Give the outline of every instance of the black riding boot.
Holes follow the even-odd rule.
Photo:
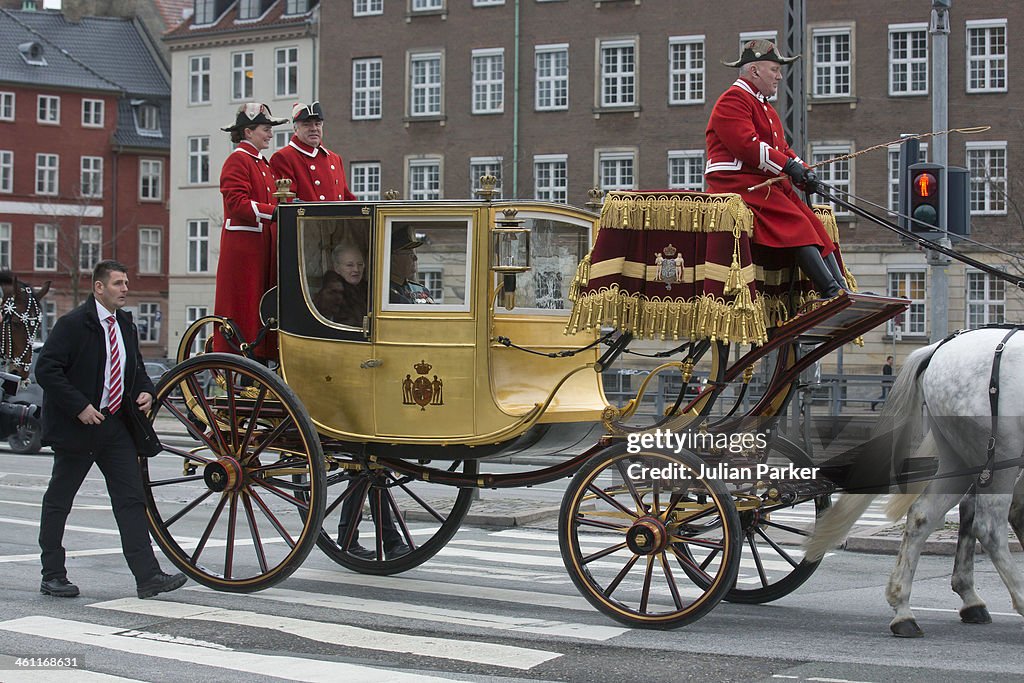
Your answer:
[[[821,256],[819,248],[813,244],[796,248],[795,253],[798,265],[814,284],[820,296],[824,298],[832,298],[840,294],[843,290],[842,285],[837,281]]]
[[[834,250],[829,256],[824,259],[825,263],[828,267],[834,278],[839,284],[842,289],[849,291],[849,286],[836,257]]]

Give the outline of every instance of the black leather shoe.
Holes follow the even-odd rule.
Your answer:
[[[388,560],[392,560],[397,559],[411,552],[411,547],[400,540],[396,542],[385,546],[385,553]]]
[[[77,597],[80,593],[79,588],[75,585],[71,583],[64,577],[53,578],[55,579],[42,580],[40,586],[40,593],[56,597]]]
[[[345,552],[361,560],[372,561],[376,559],[376,552],[370,549],[364,548],[359,542],[354,541]]]
[[[152,597],[158,594],[173,591],[183,586],[187,582],[187,577],[181,573],[177,573],[173,575],[167,574],[161,571],[147,580],[137,584],[137,594],[140,599],[144,599]]]

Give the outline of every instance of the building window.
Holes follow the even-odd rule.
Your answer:
[[[60,97],[54,96],[39,95],[37,98],[37,122],[44,124],[60,124]]]
[[[81,196],[85,198],[94,198],[101,197],[103,192],[103,157],[82,156],[81,159],[81,187],[80,185]]]
[[[411,9],[414,12],[429,11],[438,11],[444,9],[444,0],[411,0]]]
[[[599,107],[612,107],[631,106],[636,104],[636,40],[612,40],[600,42],[600,86]]]
[[[156,302],[139,302],[136,324],[140,343],[154,343],[159,341],[160,324],[161,318],[160,304]]]
[[[995,92],[1005,92],[1007,88],[1007,62],[1006,19],[986,21],[967,21],[967,92],[972,93]]]
[[[90,273],[101,259],[102,245],[102,230],[101,226],[79,226],[79,256],[78,263],[79,271],[83,273]]]
[[[694,104],[703,103],[705,99],[704,87],[705,77],[705,36],[691,36],[669,37],[669,104]]]
[[[495,187],[495,194],[491,196],[496,199],[502,197],[502,166],[503,158],[499,156],[493,156],[489,157],[471,157],[469,169],[470,188],[469,197],[476,198],[476,191],[480,186],[480,178],[485,175],[489,175],[493,176],[497,179],[497,183]]]
[[[443,304],[443,293],[444,289],[443,282],[443,272],[441,268],[435,267],[417,270],[415,278],[419,282],[425,286],[429,292],[431,299],[437,304]]]
[[[58,195],[58,188],[59,156],[55,154],[36,154],[36,173],[35,194],[40,195]]]
[[[253,97],[254,71],[254,52],[250,51],[232,53],[232,100],[237,101],[250,101]]]
[[[57,311],[56,302],[48,300],[44,300],[41,305],[42,311],[42,317],[41,324],[37,332],[37,341],[45,341],[48,332],[52,329],[57,319]]]
[[[142,136],[147,137],[162,137],[160,121],[160,108],[156,105],[145,103],[141,103],[134,107],[134,113],[137,133]]]
[[[477,7],[496,6],[504,5],[506,0],[473,0],[473,6]]]
[[[472,87],[473,91],[472,106],[472,113],[479,114],[499,113],[503,112],[504,94],[504,48],[480,49],[472,51]]]
[[[812,47],[813,51],[812,80],[812,93],[814,97],[852,97],[852,81],[851,77],[852,61],[852,32],[848,27],[839,29],[817,29],[813,31]]]
[[[668,188],[673,189],[701,192],[704,188],[704,152],[700,150],[678,150],[668,152]]]
[[[56,271],[57,267],[57,226],[48,224],[35,224],[35,252],[34,269],[38,271]]]
[[[853,192],[852,179],[853,181],[852,159],[845,159],[830,162],[814,169],[820,180],[828,186],[832,186],[836,190],[835,194],[841,197]],[[840,156],[850,154],[852,148],[848,145],[812,145],[813,151],[810,162],[811,166]],[[837,216],[847,216],[851,215],[849,210],[832,205],[832,209]]]
[[[383,0],[354,0],[353,16],[359,16],[379,15],[383,13]]]
[[[279,130],[274,133],[273,145],[274,144],[273,150],[275,151],[285,148],[289,143],[294,130],[291,129],[284,130]],[[272,156],[268,154],[267,157]]]
[[[187,220],[187,273],[209,273],[209,220]]]
[[[240,0],[239,4],[238,15],[238,20],[251,20],[260,17],[262,13],[262,0]]]
[[[534,195],[536,199],[541,200],[562,203],[567,203],[567,155],[539,155],[534,157]]]
[[[0,150],[0,192],[9,193],[13,193],[13,151],[5,150]]]
[[[309,0],[287,0],[286,3],[284,14],[287,15],[303,14],[309,11]]]
[[[970,175],[970,214],[975,215],[1007,215],[1006,199],[1007,177],[1007,142],[983,143],[967,142],[966,162]]]
[[[289,47],[275,50],[276,92],[276,97],[296,96],[298,91],[298,47]]]
[[[15,93],[11,92],[0,92],[0,121],[14,121],[15,117]]]
[[[83,127],[102,127],[104,124],[104,101],[93,99],[82,99],[82,117],[81,122]]]
[[[602,152],[598,151],[598,185],[603,191],[622,190],[636,189],[635,176],[635,152]]]
[[[195,17],[194,24],[198,25],[213,24],[217,17],[215,13],[217,4],[216,0],[195,0],[194,8],[195,12]]]
[[[210,101],[210,57],[208,56],[195,56],[190,58],[189,63],[189,81],[190,85],[189,96],[189,105],[208,104]]]
[[[907,311],[901,317],[902,334],[922,336],[926,334],[926,328],[925,273],[921,271],[911,271],[907,272],[888,272],[888,296],[911,299],[911,303]],[[887,333],[892,335],[894,331],[894,321],[888,321],[887,326]]]
[[[888,207],[890,211],[895,212],[899,211],[899,198],[900,182],[899,175],[900,165],[899,161],[900,151],[900,147],[896,145],[888,148],[888,170],[889,174],[888,191]],[[921,143],[919,149],[919,156],[916,162],[923,162],[927,161],[927,143]]]
[[[569,73],[568,68],[568,44],[563,44],[538,46],[535,49],[536,92],[535,99],[535,108],[539,111],[568,110],[568,102]]]
[[[381,197],[381,168],[379,162],[350,163],[349,167],[351,176],[350,189],[360,201],[378,201]]]
[[[4,222],[0,224],[0,270],[8,271],[12,269],[11,258],[11,245],[12,227],[10,223]]]
[[[1004,322],[1006,302],[1005,287],[1005,281],[987,273],[967,271],[967,290],[966,294],[967,306],[966,318],[968,328],[976,328],[990,324],[1000,324]]]
[[[412,200],[432,200],[441,199],[441,165],[439,159],[417,159],[409,161],[408,171],[409,183],[409,190],[408,197]]]
[[[353,67],[352,119],[380,119],[382,114],[382,59],[378,58],[354,59]]]
[[[197,355],[206,351],[206,345],[209,325],[201,328],[196,335],[191,350],[190,355]],[[208,308],[204,306],[186,306],[186,327],[208,315]]]
[[[163,160],[140,160],[139,193],[139,199],[144,200],[158,201],[162,199],[162,182]]]
[[[439,116],[442,112],[442,58],[441,53],[421,53],[410,55],[410,89],[409,93],[410,111],[410,116]]]
[[[139,228],[139,274],[157,274],[161,273],[162,257],[162,229],[157,227]]]
[[[926,24],[900,24],[889,26],[889,94],[893,96],[908,95],[928,95],[928,28]]]
[[[209,136],[188,137],[188,184],[208,184],[210,180],[210,140]]]

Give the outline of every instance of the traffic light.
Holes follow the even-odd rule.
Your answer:
[[[909,166],[908,188],[908,212],[911,218],[911,230],[915,232],[927,232],[941,230],[940,219],[946,193],[944,185],[945,170],[941,165],[932,163],[917,163]]]

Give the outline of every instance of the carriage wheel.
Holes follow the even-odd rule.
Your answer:
[[[314,546],[324,514],[325,477],[322,450],[317,432],[298,398],[278,376],[257,362],[229,354],[206,354],[182,362],[166,374],[158,386],[153,417],[162,432],[177,431],[181,436],[162,436],[163,452],[153,459],[141,461],[150,528],[158,545],[179,569],[202,585],[224,591],[247,592],[268,588],[291,575]],[[210,374],[218,379],[205,390],[200,382]]]
[[[721,481],[700,478],[702,460],[686,450],[676,454],[649,451],[627,454],[625,444],[617,444],[594,456],[575,475],[564,496],[559,517],[559,539],[563,561],[575,585],[590,603],[606,615],[633,627],[670,628],[692,623],[711,610],[733,585],[739,564],[740,523],[733,500]],[[691,570],[703,578],[698,584],[689,577]]]
[[[334,491],[329,493],[323,527],[316,543],[332,560],[349,569],[363,574],[389,575],[407,571],[425,562],[442,549],[458,530],[471,506],[474,490],[415,480],[388,469],[385,461],[368,471],[351,461],[344,461],[341,466],[358,468],[351,475],[347,471],[328,477],[328,483]],[[455,461],[446,469],[468,475],[476,475],[478,468],[477,460]],[[408,547],[408,552],[400,555],[390,552],[397,541]],[[355,550],[355,542],[365,550],[360,553]],[[354,525],[350,522],[358,515],[362,518]]]
[[[226,324],[230,330],[229,334],[237,336],[241,333],[236,326],[225,318],[215,315],[207,315],[190,324],[184,333],[178,347],[177,360],[180,363],[192,357],[212,352],[214,338],[218,335],[222,335],[222,329]]]

